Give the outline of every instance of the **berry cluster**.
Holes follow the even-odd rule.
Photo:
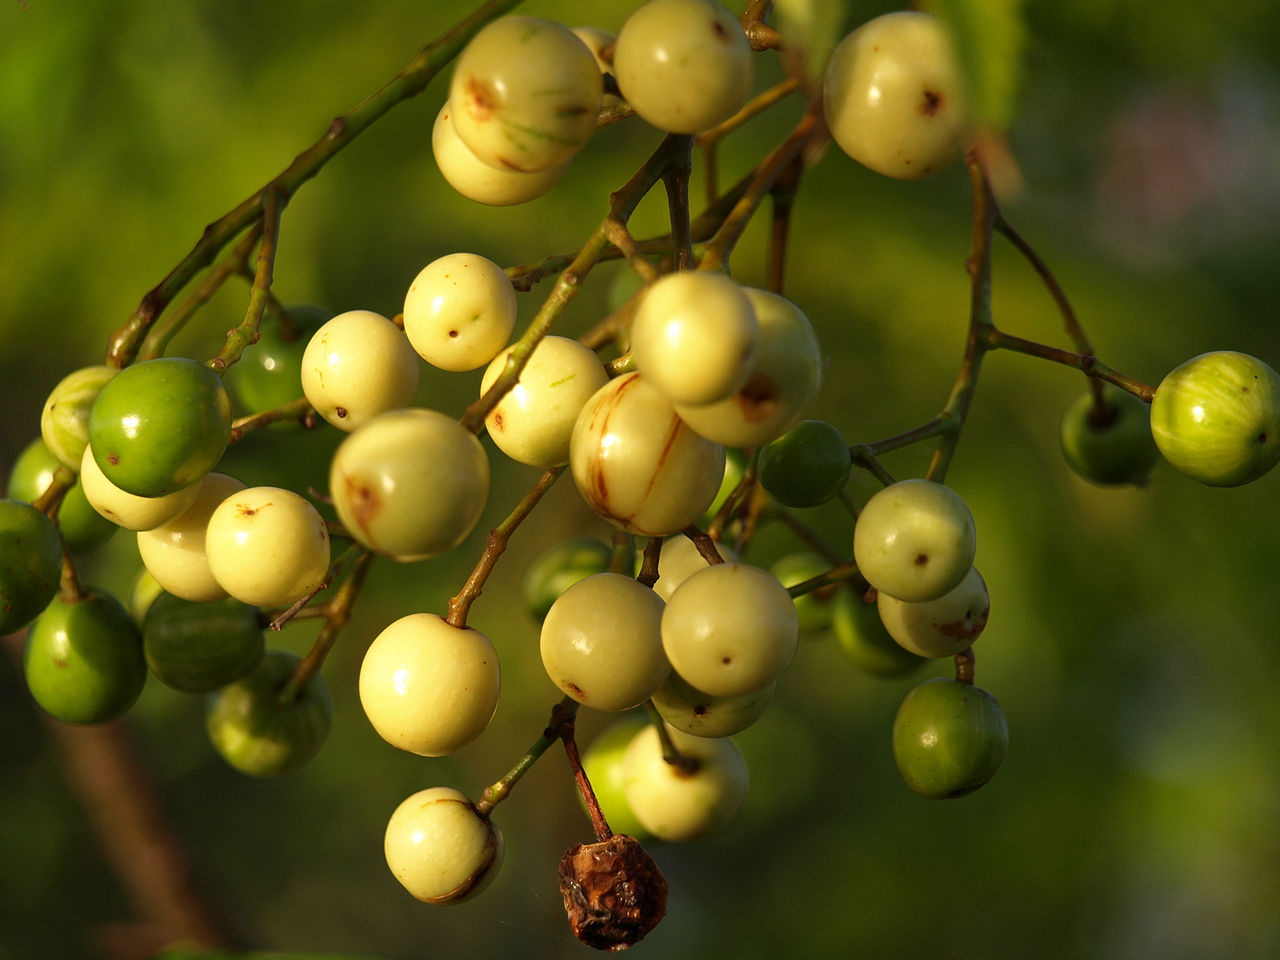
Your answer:
[[[322,748],[333,714],[322,666],[376,557],[409,564],[459,548],[489,503],[492,465],[480,432],[508,459],[545,472],[497,528],[447,611],[406,611],[368,642],[357,684],[366,719],[389,745],[427,758],[453,754],[483,734],[498,706],[502,679],[497,649],[466,617],[513,532],[562,474],[615,534],[550,545],[525,573],[526,606],[540,624],[541,663],[564,697],[530,751],[476,800],[452,786],[429,786],[400,801],[385,828],[385,861],[409,894],[428,903],[454,903],[479,894],[501,865],[505,840],[492,815],[534,759],[563,742],[597,840],[571,849],[560,869],[573,930],[593,947],[622,948],[644,936],[665,911],[666,882],[633,839],[689,843],[727,829],[747,798],[748,765],[731,737],[764,717],[803,635],[830,631],[855,664],[874,676],[904,676],[926,659],[955,658],[955,677],[920,682],[902,699],[889,745],[905,784],[926,798],[962,797],[989,782],[1005,759],[1009,732],[997,699],[974,684],[974,645],[989,619],[988,585],[975,566],[978,526],[946,479],[985,350],[1008,349],[1077,368],[1091,383],[1061,420],[1062,454],[1072,470],[1096,485],[1144,484],[1161,460],[1208,486],[1254,481],[1280,462],[1280,376],[1264,362],[1235,352],[1206,353],[1176,368],[1154,389],[1102,364],[1087,347],[1073,354],[1003,334],[978,295],[965,360],[948,405],[933,421],[881,440],[850,444],[836,425],[808,418],[824,377],[818,330],[782,291],[739,284],[726,262],[746,223],[783,176],[799,177],[829,137],[851,158],[891,178],[922,178],[966,156],[975,190],[974,288],[989,282],[991,236],[1011,232],[992,194],[960,64],[943,23],[924,12],[889,13],[864,24],[835,46],[794,130],[744,181],[709,204],[702,233],[689,213],[688,178],[696,138],[746,122],[787,91],[753,95],[755,56],[787,42],[758,18],[740,21],[715,0],[647,0],[614,37],[522,15],[495,18],[462,43],[430,140],[441,174],[460,195],[486,205],[517,205],[550,191],[601,127],[634,117],[666,134],[576,257],[506,270],[480,254],[457,252],[424,265],[407,286],[400,315],[281,306],[268,294],[284,196],[265,189],[241,264],[257,244],[258,265],[244,325],[208,363],[156,350],[145,323],[129,323],[112,337],[105,364],[71,372],[49,393],[37,438],[16,462],[0,512],[0,633],[28,628],[22,668],[32,697],[50,715],[72,723],[103,723],[129,711],[149,675],[182,692],[206,695],[209,739],[232,767],[262,777],[293,771]],[[342,432],[323,494],[247,484],[218,470],[228,447],[249,432],[289,420]],[[578,338],[550,332],[593,266],[606,256],[626,259],[639,282],[613,313]],[[136,536],[143,567],[128,605],[79,579],[74,559],[123,528]],[[483,371],[478,399],[461,414],[413,406],[423,362],[443,372]],[[831,503],[847,508],[852,529],[837,549],[816,549],[791,511]],[[672,229],[654,243],[634,239],[626,223],[642,197],[660,181],[669,189]],[[265,648],[263,632],[306,611],[325,622],[308,657]],[[810,545],[767,569],[748,560],[757,529],[786,523]],[[926,476],[896,479],[880,458],[916,443],[936,444]],[[624,715],[578,756],[573,720],[580,707]],[[529,327],[516,337],[518,294],[551,275],[557,283]],[[868,471],[883,488],[859,504],[848,487],[853,470]]]

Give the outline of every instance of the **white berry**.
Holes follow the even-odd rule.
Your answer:
[[[404,300],[404,332],[413,348],[424,360],[438,368],[450,371],[472,370],[489,363],[508,343],[516,321],[517,303],[514,288],[501,267],[483,256],[467,253],[456,253],[439,258],[422,269],[411,284]]]
[[[418,383],[419,361],[403,332],[387,318],[368,310],[353,310],[333,317],[313,335],[304,352],[301,373],[302,387],[308,401],[326,421],[348,433],[381,413],[405,407],[412,402]]]
[[[434,904],[462,902],[480,892],[495,875],[503,857],[504,845],[501,831],[478,811],[466,795],[452,787],[434,787],[416,792],[404,800],[391,815],[385,832],[384,851],[388,867],[403,887],[417,899]]]

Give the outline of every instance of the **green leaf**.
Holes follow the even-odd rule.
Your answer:
[[[1021,74],[1025,29],[1020,0],[929,0],[927,7],[948,25],[954,39],[961,67],[965,75],[974,117],[980,126],[999,132],[1006,132],[1012,121]]]

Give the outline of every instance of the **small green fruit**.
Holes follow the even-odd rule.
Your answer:
[[[1092,389],[1081,394],[1070,405],[1061,423],[1060,439],[1063,456],[1072,470],[1083,479],[1103,487],[1127,484],[1144,485],[1161,456],[1152,437],[1149,406],[1138,397],[1109,384],[1102,388],[1106,404],[1105,412],[1099,416]]]
[[[546,549],[533,559],[526,570],[523,581],[522,590],[527,607],[535,618],[541,621],[561,594],[571,586],[586,577],[608,571],[612,557],[612,550],[608,545],[593,537],[582,536],[572,538]]]
[[[101,545],[115,533],[117,526],[97,512],[89,503],[80,484],[76,483],[64,495],[56,515],[58,525],[67,548],[74,552],[87,551]],[[8,482],[7,496],[14,500],[33,502],[45,492],[61,464],[42,439],[37,438],[25,448],[14,463]]]
[[[841,649],[861,670],[873,675],[883,677],[897,677],[915,670],[924,662],[923,658],[905,649],[893,640],[882,623],[876,603],[867,603],[854,589],[842,587],[836,593],[832,606],[832,628]]]
[[[837,428],[823,421],[803,420],[784,435],[764,446],[760,452],[758,467],[760,482],[774,499],[786,507],[815,507],[830,500],[843,490],[849,478],[851,460],[848,444]]]
[[[74,471],[79,472],[85,448],[88,444],[90,410],[103,387],[117,372],[114,368],[100,365],[82,368],[64,377],[55,387],[46,400],[41,417],[41,434],[49,449],[61,464]]]
[[[62,570],[63,548],[56,526],[48,517],[25,502],[7,499],[0,502],[0,636],[19,629],[28,623],[48,605],[57,592]]]
[[[333,316],[331,312],[318,306],[304,305],[289,308],[284,315],[265,316],[260,327],[258,342],[247,349],[239,362],[229,369],[227,377],[228,385],[245,412],[256,413],[276,408],[303,397],[301,377],[302,359],[308,343],[316,331]],[[272,427],[286,428],[297,424],[282,422]]]
[[[627,718],[612,724],[594,739],[582,753],[582,765],[602,811],[614,832],[631,835],[642,842],[652,836],[631,810],[625,796],[623,759],[632,739],[649,724],[641,718]]]
[[[935,799],[960,797],[981,787],[998,773],[1007,753],[1008,735],[1006,720],[996,699],[985,691],[970,684],[946,678],[933,678],[913,688],[904,699],[896,716],[893,729],[893,751],[900,774],[911,789],[926,797]]]
[[[202,603],[191,602],[162,592],[150,605],[145,618],[143,633],[145,659],[152,672],[166,685],[185,692],[209,692],[248,675],[262,659],[264,646],[257,608],[231,598]]]
[[[124,715],[143,690],[147,673],[139,631],[123,605],[113,596],[97,588],[87,588],[83,599],[70,601],[58,595],[29,628],[23,659],[24,674],[30,693],[43,710],[61,721],[86,724],[104,722]]]

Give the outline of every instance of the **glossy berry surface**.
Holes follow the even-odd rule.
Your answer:
[[[1229,350],[1199,355],[1175,368],[1161,382],[1151,403],[1151,432],[1162,456],[1182,474],[1210,486],[1236,486],[1258,479],[1280,462],[1280,376],[1271,366],[1254,357]]]
[[[455,253],[438,258],[421,269],[409,286],[403,305],[404,332],[415,351],[427,362],[440,369],[451,371],[467,371],[486,365],[508,344],[517,316],[516,291],[500,266],[485,257],[470,253]]]
[[[742,288],[725,274],[700,271],[685,271],[663,275],[648,288],[634,315],[630,339],[632,358],[645,379],[672,402],[699,405],[720,401],[741,389],[752,369],[760,333],[753,308]]]
[[[569,169],[570,161],[540,170],[528,172],[496,168],[480,160],[459,138],[453,124],[451,106],[447,101],[439,112],[432,128],[432,151],[440,173],[454,190],[468,199],[490,206],[508,206],[524,203],[543,195],[558,183]]]
[[[148,606],[143,624],[143,650],[148,667],[158,679],[177,690],[195,693],[209,692],[244,677],[257,666],[264,654],[263,632],[258,620],[258,609],[231,598],[205,603],[195,603],[161,592]]]
[[[746,799],[749,782],[747,766],[739,748],[728,738],[699,738],[674,730],[667,731],[680,754],[695,761],[696,770],[688,772],[664,761],[657,728],[651,725],[633,739],[624,757],[625,794],[632,811],[650,833],[660,839],[672,842],[689,842],[707,838],[724,830],[736,817]]]
[[[853,541],[854,557],[860,572],[878,590],[902,600],[917,601],[933,599],[956,587],[971,569],[976,548],[976,532],[971,514],[962,499],[949,487],[924,479],[909,479],[890,485],[870,497],[856,521]]]
[[[774,576],[763,569],[740,563],[713,564],[687,578],[671,596],[662,615],[662,643],[672,667],[687,683],[712,696],[725,697],[742,695],[761,688],[775,680],[789,664],[796,651],[799,624],[792,599]]]
[[[407,561],[432,557],[456,547],[475,526],[487,502],[490,480],[489,460],[478,439],[457,421],[438,411],[413,408],[388,413],[372,420],[346,438],[334,454],[329,474],[330,494],[339,519],[356,540],[371,550]]]
[[[1108,384],[1103,387],[1106,408],[1099,411],[1092,390],[1086,391],[1074,400],[1064,415],[1060,429],[1060,445],[1065,460],[1072,470],[1083,479],[1100,486],[1111,486],[1129,484],[1144,485],[1160,459],[1160,453],[1152,436],[1149,405],[1138,397]]]
[[[873,170],[891,177],[908,179],[926,176],[945,168],[961,156],[972,138],[961,73],[946,27],[933,15],[911,11],[901,11],[882,15],[862,25],[842,41],[830,54],[824,84],[824,110],[833,138],[846,154]]]
[[[456,61],[449,92],[454,127],[460,140],[483,162],[495,168],[529,172],[555,167],[569,160],[593,135],[603,94],[603,80],[591,50],[567,28],[551,21],[525,16],[507,16],[491,22],[474,37]]]
[[[911,789],[925,797],[936,799],[959,797],[972,792],[987,783],[998,771],[1007,754],[1008,732],[1005,717],[996,699],[985,691],[972,685],[947,678],[933,678],[913,688],[904,699],[896,715],[893,728],[893,752],[900,774]]]
[[[200,480],[217,464],[228,444],[230,433],[230,401],[220,378],[206,365],[187,358],[165,357],[128,366],[104,385],[92,407],[89,420],[89,438],[93,456],[106,478],[119,489],[145,498],[169,495]]]
[[[261,777],[279,776],[296,770],[315,756],[325,742],[332,720],[332,698],[325,680],[319,673],[313,673],[294,699],[282,703],[279,697],[301,661],[297,655],[283,650],[268,650],[251,673],[211,694],[207,702],[206,728],[215,749],[229,765],[245,774]]]
[[[648,700],[671,672],[664,652],[660,628],[664,604],[652,589],[627,576],[605,572],[580,580],[568,589],[554,602],[543,623],[540,636],[541,661],[549,677],[562,691],[580,703],[601,711],[628,710]]]
[[[976,568],[972,568],[959,585],[936,599],[918,602],[904,602],[881,592],[877,601],[877,609],[883,625],[895,642],[912,653],[929,658],[952,656],[962,652],[974,643],[985,629],[989,618],[990,602],[985,582]]]
[[[652,703],[662,718],[670,727],[693,736],[707,738],[722,738],[741,732],[763,716],[772,702],[777,684],[775,680],[760,688],[736,696],[722,697],[711,696],[689,684],[673,672],[667,680],[652,696]]]
[[[308,342],[303,354],[301,381],[305,396],[315,409],[329,424],[348,433],[381,414],[409,406],[417,389],[420,362],[402,330],[384,316],[368,310],[353,310],[337,315],[320,327]]]
[[[77,483],[66,491],[56,513],[58,526],[67,548],[73,552],[90,550],[104,543],[119,527],[97,512],[85,497],[83,486]],[[26,447],[14,462],[5,495],[14,500],[33,502],[48,488],[61,464],[48,448],[42,439],[37,438]]]
[[[212,573],[206,550],[206,534],[210,518],[224,499],[244,489],[245,485],[237,479],[221,473],[211,473],[199,484],[196,497],[188,508],[175,518],[161,525],[137,534],[138,549],[145,567],[166,592],[194,602],[206,602],[222,598],[228,594]]]
[[[364,656],[359,677],[359,696],[367,717],[382,738],[395,747],[423,756],[443,756],[457,751],[481,734],[496,710],[500,686],[500,672],[497,654],[487,636],[471,628],[455,628],[435,614],[419,613],[403,617],[386,627],[371,643]]]
[[[0,502],[0,636],[22,628],[46,607],[57,592],[62,571],[63,547],[56,527],[48,517],[25,502],[6,499]]]
[[[697,133],[730,118],[745,103],[752,87],[753,67],[751,48],[734,14],[714,0],[649,0],[631,15],[620,30],[615,46],[613,68],[623,97],[641,118],[659,129],[675,133]]]
[[[324,580],[329,568],[330,544],[327,526],[317,510],[309,501],[294,492],[277,487],[264,486],[239,490],[224,499],[209,517],[205,532],[205,554],[213,577],[229,595],[249,605],[286,608],[314,592]]]
[[[417,899],[432,904],[459,903],[479,893],[496,874],[502,861],[504,846],[501,831],[485,817],[481,816],[466,794],[450,787],[433,787],[416,792],[399,804],[389,819],[384,836],[384,851],[388,867],[403,887]]]
[[[761,484],[772,497],[784,506],[797,507],[813,507],[829,501],[843,490],[848,480],[851,462],[848,444],[838,429],[825,421],[803,420],[782,436],[761,448],[757,467]]]
[[[64,722],[86,724],[104,722],[122,716],[135,703],[143,688],[147,674],[140,633],[130,615],[114,596],[98,588],[87,588],[82,598],[72,601],[58,595],[30,626],[23,656],[23,672],[30,694],[45,712]]]
[[[658,567],[659,576],[653,587],[654,592],[666,602],[678,587],[693,574],[705,569],[709,566],[707,559],[703,557],[692,540],[681,533],[664,539],[660,550]],[[729,545],[717,542],[715,551],[725,562],[736,562],[739,556]]]

